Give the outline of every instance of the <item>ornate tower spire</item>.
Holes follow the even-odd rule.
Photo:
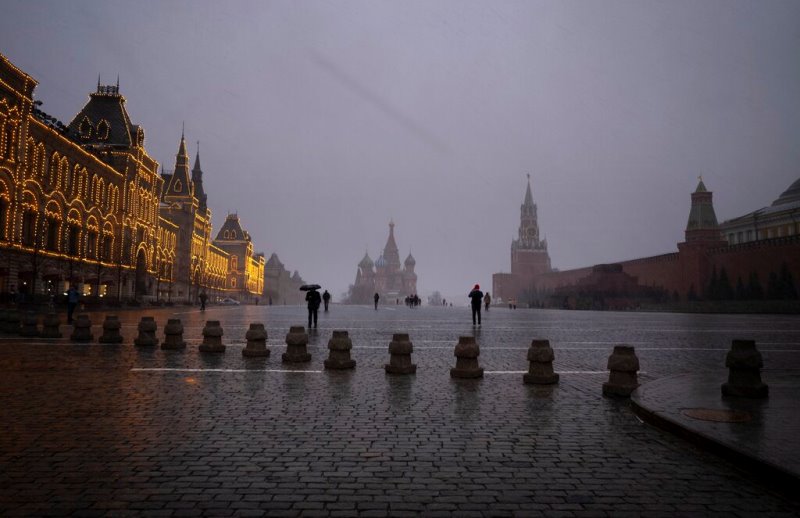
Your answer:
[[[187,153],[183,129],[182,134],[177,155],[176,156],[175,168],[166,191],[166,196],[174,196],[185,197],[192,196],[192,189],[191,180],[189,174],[189,158]]]
[[[539,239],[539,233],[537,211],[537,207],[533,200],[530,183],[530,176],[528,173],[526,190],[523,203],[520,208],[520,225],[518,231],[518,239],[512,243],[512,248],[525,249],[540,249],[546,247]]]
[[[204,191],[202,180],[203,173],[200,165],[199,150],[200,143],[198,139],[197,144],[197,151],[195,161],[191,173],[191,178],[194,189],[194,194],[198,200],[201,210],[206,209],[207,197]]]

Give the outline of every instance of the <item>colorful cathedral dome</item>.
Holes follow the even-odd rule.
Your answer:
[[[406,266],[413,266],[417,263],[416,262],[414,258],[410,252],[409,254],[405,260],[404,263]]]
[[[387,263],[387,262],[383,255],[380,255],[378,259],[375,261],[374,266],[378,268],[382,268],[386,267]]]
[[[370,269],[372,268],[374,263],[373,262],[369,256],[367,252],[365,252],[365,255],[359,263],[359,267],[363,269]]]

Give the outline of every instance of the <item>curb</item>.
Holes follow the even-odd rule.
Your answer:
[[[648,409],[631,398],[630,406],[635,415],[650,425],[668,432],[687,441],[728,461],[751,474],[755,474],[761,477],[764,485],[779,490],[791,499],[800,501],[800,494],[797,489],[800,485],[800,475],[794,473],[763,459],[737,449],[704,433],[692,430],[675,421]]]

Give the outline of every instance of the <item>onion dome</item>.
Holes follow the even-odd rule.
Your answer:
[[[387,266],[387,262],[383,255],[381,255],[375,262],[375,267],[379,268],[383,268]]]
[[[413,266],[417,263],[416,262],[413,256],[412,256],[410,252],[409,254],[403,263],[407,266]]]
[[[373,262],[369,256],[365,251],[365,255],[359,263],[360,264],[357,265],[363,269],[371,269],[373,266]]]

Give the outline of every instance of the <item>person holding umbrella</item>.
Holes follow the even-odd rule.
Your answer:
[[[300,287],[300,290],[307,291],[305,299],[307,303],[308,313],[308,329],[312,329],[312,321],[314,328],[317,328],[318,311],[322,298],[317,290],[321,287],[317,284],[313,284],[309,285],[304,285]]]
[[[477,316],[477,325],[481,326],[481,307],[483,300],[484,293],[480,291],[480,285],[475,283],[474,287],[468,296],[471,300],[472,318],[473,322],[473,326],[476,325],[476,314]]]

